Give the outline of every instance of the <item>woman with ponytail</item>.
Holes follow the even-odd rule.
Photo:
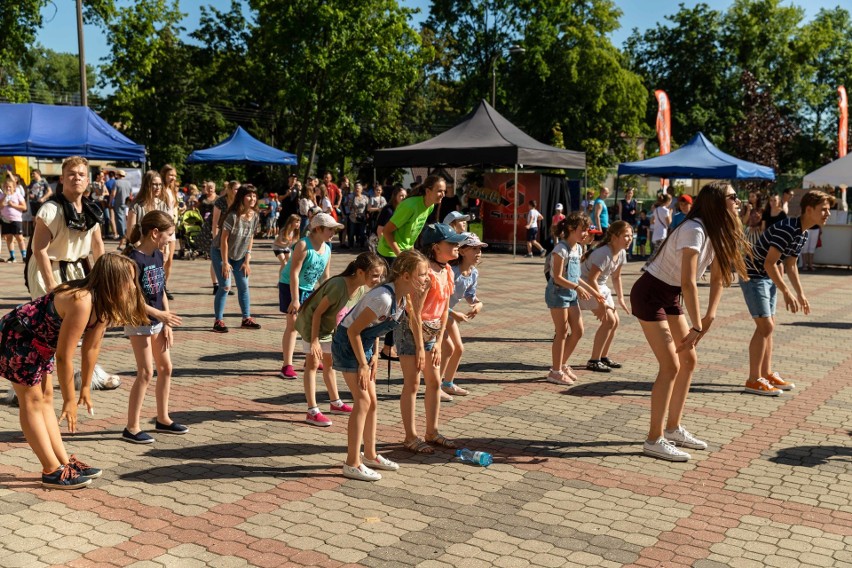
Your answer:
[[[655,251],[643,274],[634,284],[630,294],[632,312],[639,320],[646,338],[660,365],[652,391],[650,428],[642,451],[647,455],[670,461],[688,461],[692,456],[676,446],[705,450],[708,444],[689,433],[681,424],[686,399],[697,362],[696,346],[712,325],[723,289],[731,285],[735,271],[744,279],[748,279],[742,252],[751,250],[744,236],[738,213],[739,200],[735,191],[727,182],[713,182],[702,188],[684,222],[671,232]],[[709,267],[711,272],[708,306],[702,318],[697,283]]]
[[[308,408],[305,421],[310,424],[323,427],[332,425],[331,421],[320,411],[316,401],[316,374],[322,364],[323,379],[329,394],[331,414],[348,415],[353,409],[339,398],[331,352],[332,336],[337,325],[366,292],[381,283],[385,273],[386,264],[373,253],[361,253],[338,275],[328,279],[305,300],[300,307],[296,321],[295,328],[303,339],[305,355],[304,387]]]

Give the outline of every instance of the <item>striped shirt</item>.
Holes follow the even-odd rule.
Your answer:
[[[770,226],[762,233],[757,242],[752,248],[753,256],[745,258],[748,276],[752,278],[769,278],[764,266],[770,247],[777,248],[781,253],[778,263],[779,264],[788,257],[798,257],[807,239],[807,233],[802,230],[800,217],[784,219]]]

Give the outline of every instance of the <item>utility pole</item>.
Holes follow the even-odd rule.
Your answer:
[[[88,106],[87,93],[87,82],[84,44],[82,6],[82,0],[76,0],[77,26],[79,63],[80,73],[80,84],[81,106]]]

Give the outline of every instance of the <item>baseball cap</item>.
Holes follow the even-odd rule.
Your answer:
[[[555,210],[560,211],[564,209],[563,204],[559,203],[558,202],[555,206]]]
[[[679,197],[680,201],[685,202],[691,204],[693,203],[692,197],[690,195],[684,194]]]
[[[311,230],[317,227],[328,227],[337,229],[341,229],[345,226],[336,222],[332,216],[326,213],[320,212],[315,215],[311,220],[310,225]]]
[[[466,236],[455,232],[449,225],[442,223],[434,223],[424,227],[421,237],[422,244],[427,245],[447,241],[454,243],[459,244],[466,240]]]
[[[459,246],[472,247],[486,248],[490,245],[481,241],[479,237],[474,233],[469,232],[461,233],[461,234],[466,237],[464,241]]]
[[[462,213],[458,211],[452,211],[447,214],[442,223],[449,225],[454,222],[459,221],[470,221],[470,216]]]

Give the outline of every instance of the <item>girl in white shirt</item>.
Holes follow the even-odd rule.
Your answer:
[[[630,293],[632,312],[639,320],[646,338],[660,366],[652,391],[650,429],[642,451],[647,455],[670,461],[687,461],[692,456],[675,445],[693,449],[706,449],[707,443],[696,438],[680,424],[692,376],[697,364],[696,346],[713,323],[723,288],[731,285],[734,271],[744,277],[746,270],[741,251],[748,249],[737,214],[739,201],[733,188],[726,182],[713,182],[703,187],[686,219],[659,246],[649,261],[645,272],[635,283]],[[711,270],[709,301],[705,315],[701,318],[697,282],[709,266]],[[681,295],[686,312],[681,307]]]
[[[672,220],[672,212],[670,208],[672,197],[670,194],[663,194],[659,196],[652,214],[652,243],[655,250],[666,237],[668,233],[668,228]]]
[[[629,248],[633,237],[633,230],[629,223],[622,221],[616,221],[610,225],[603,239],[595,249],[584,254],[581,260],[581,279],[598,292],[605,299],[602,303],[592,299],[580,301],[580,307],[591,311],[601,323],[594,337],[592,356],[587,364],[587,370],[598,372],[608,372],[612,369],[621,368],[621,364],[609,359],[608,353],[620,322],[612,293],[606,283],[611,275],[619,306],[629,313],[622,291],[621,270],[627,260],[626,252]]]

